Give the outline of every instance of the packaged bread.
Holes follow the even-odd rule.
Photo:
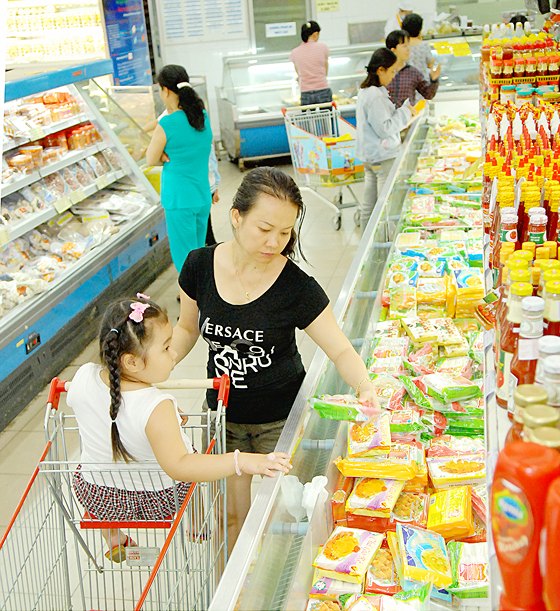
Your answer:
[[[353,490],[346,503],[346,514],[352,513],[359,515],[374,517],[389,517],[394,506],[401,493],[405,481],[399,480],[380,479],[370,478],[361,478],[357,481]]]
[[[404,480],[411,480],[417,473],[417,448],[405,443],[396,443],[391,446],[388,456],[360,457],[348,457],[343,459],[340,457],[335,460],[335,464],[341,473],[347,477],[370,477],[382,479],[382,478]]]
[[[386,456],[391,446],[391,438],[389,420],[388,414],[384,414],[376,420],[364,425],[357,423],[348,425],[348,456],[352,457]]]
[[[433,319],[432,322],[438,331],[438,337],[437,341],[439,345],[447,345],[460,344],[465,338],[456,326],[452,319],[448,317],[443,317],[445,318]]]
[[[444,588],[450,585],[453,581],[449,559],[445,542],[442,536],[432,531],[411,527],[398,523],[396,531],[404,579],[423,583],[431,580],[437,588]]]
[[[412,526],[416,526],[422,528],[426,528],[429,508],[429,495],[422,492],[411,492],[403,491],[396,502],[391,515],[390,524],[392,529],[396,529],[396,525],[398,522]]]
[[[474,534],[474,530],[471,499],[471,488],[468,486],[459,486],[437,492],[431,496],[428,517],[428,529],[441,534],[446,540],[467,537]]]
[[[337,526],[314,561],[313,566],[318,569],[320,575],[351,583],[362,583],[366,572],[375,554],[383,542],[383,535],[369,532],[362,530]]]

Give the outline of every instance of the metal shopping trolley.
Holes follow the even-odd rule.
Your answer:
[[[149,517],[134,514],[117,519],[104,517],[104,512],[115,508],[107,502],[95,516],[87,513],[78,500],[74,483],[77,476],[101,478],[114,489],[122,478],[159,489],[158,478],[166,477],[155,462],[130,463],[117,471],[103,465],[79,465],[79,440],[75,418],[64,414],[58,407],[61,393],[68,389],[68,384],[55,378],[51,383],[45,418],[46,447],[7,529],[0,542],[0,610],[116,610],[165,609],[202,611],[208,609],[227,559],[227,521],[225,480],[186,485],[174,482],[166,501],[158,497],[153,503],[155,514]],[[158,386],[172,389],[211,388],[218,390],[218,408],[216,412],[188,413],[189,421],[185,427],[194,445],[207,445],[206,453],[221,453],[225,451],[225,410],[229,393],[229,377],[198,381],[173,380]],[[125,547],[126,559],[114,562],[104,556],[108,546],[100,533],[102,529],[121,530],[137,543],[137,547]]]
[[[357,206],[359,202],[350,185],[364,181],[365,176],[363,163],[354,157],[356,128],[342,118],[336,103],[331,103],[282,109],[284,118],[296,180],[301,190],[311,192],[324,203],[335,211],[336,215],[332,220],[335,230],[340,230],[342,219],[341,210]],[[332,202],[317,191],[320,188],[335,188],[339,191]],[[343,190],[345,186],[352,199],[347,203],[343,202]],[[355,212],[354,219],[357,227],[360,223],[359,210]]]

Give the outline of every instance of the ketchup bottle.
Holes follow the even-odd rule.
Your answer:
[[[544,581],[543,596],[546,609],[550,611],[560,609],[560,564],[558,561],[558,551],[560,543],[560,479],[556,479],[549,487],[545,507],[545,519],[546,541],[545,546]]]
[[[544,504],[549,485],[560,476],[560,454],[552,449],[529,442],[518,441],[507,444],[499,455],[494,475],[491,492],[491,506],[493,538],[504,587],[500,602],[500,609],[504,611],[542,611],[545,607],[542,597],[543,582],[539,565],[539,549],[541,530],[544,523]],[[552,559],[559,565],[556,553]]]

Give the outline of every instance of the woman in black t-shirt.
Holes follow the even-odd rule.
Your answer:
[[[201,334],[209,346],[208,377],[215,377],[227,373],[232,381],[227,413],[227,451],[272,452],[306,373],[295,340],[295,328],[304,329],[335,364],[344,380],[357,391],[360,400],[379,405],[365,365],[336,322],[326,294],[315,280],[300,269],[292,260],[300,246],[299,234],[304,214],[304,205],[298,187],[291,177],[277,169],[263,167],[248,172],[234,197],[231,214],[234,236],[233,240],[193,251],[189,255],[180,274],[181,300],[180,318],[174,330],[172,346],[178,354],[177,362],[188,354]],[[250,507],[251,475],[243,474],[228,479],[228,542],[231,550]],[[207,391],[209,408],[216,409],[217,391]]]

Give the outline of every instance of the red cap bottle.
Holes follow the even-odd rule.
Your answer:
[[[546,500],[545,511],[545,526],[546,534],[544,572],[544,581],[543,596],[546,609],[550,611],[560,609],[560,564],[558,561],[558,551],[560,543],[560,479],[556,479],[550,486]]]
[[[545,607],[542,596],[543,582],[539,565],[539,549],[541,533],[544,523],[544,505],[549,485],[560,476],[560,454],[554,450],[534,443],[520,441],[511,443],[504,448],[498,458],[491,493],[492,533],[504,586],[500,602],[500,609],[506,611],[542,611]]]

